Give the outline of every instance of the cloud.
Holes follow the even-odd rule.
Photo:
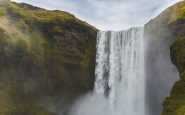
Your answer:
[[[121,30],[129,28],[135,26],[141,26],[143,25],[150,20],[150,19],[169,6],[180,0],[127,0],[51,0],[53,1],[47,0],[14,0],[12,1],[21,2],[25,2],[31,4],[49,9],[57,9],[67,11],[74,14],[75,15],[79,18],[85,20],[91,24],[102,30]]]

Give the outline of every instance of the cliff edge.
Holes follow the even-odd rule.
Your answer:
[[[28,115],[32,115],[36,114],[41,115],[53,115],[66,112],[70,103],[72,103],[74,99],[88,91],[92,90],[95,76],[94,73],[95,67],[96,37],[97,29],[85,22],[78,19],[73,15],[63,11],[51,11],[29,5],[22,3],[21,4],[12,2],[8,0],[0,0],[0,73],[0,114]]]

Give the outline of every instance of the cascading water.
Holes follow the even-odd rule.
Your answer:
[[[125,31],[115,32],[108,31],[108,32],[98,32],[97,55],[96,77],[95,88],[95,92],[106,96],[110,102],[112,111],[115,111],[115,113],[120,113],[120,115],[145,115],[145,88],[144,83],[145,85],[144,64],[144,49],[143,32],[143,28],[133,28]]]
[[[144,55],[144,51],[143,28],[137,27],[139,28],[132,28],[128,30],[115,32],[113,31],[106,31],[108,32],[103,31],[98,32],[97,39],[97,51],[96,64],[97,62],[96,69],[96,79],[95,83],[94,92],[88,95],[81,100],[76,105],[73,109],[73,115],[147,115],[145,112],[145,88]]]

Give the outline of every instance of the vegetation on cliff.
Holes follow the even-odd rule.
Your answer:
[[[11,2],[7,0],[0,0],[0,73],[0,113],[5,114],[12,113],[16,115],[32,115],[36,113],[40,115],[53,115],[56,113],[67,111],[67,107],[72,101],[76,97],[83,93],[92,89],[94,81],[95,52],[96,48],[96,35],[97,29],[87,23],[76,18],[72,15],[66,12],[60,11],[50,11],[26,4],[20,4]]]
[[[173,34],[173,37],[175,40],[171,47],[171,57],[172,61],[177,67],[180,74],[180,80],[177,81],[173,87],[172,91],[171,89],[170,97],[167,97],[163,105],[164,107],[162,115],[185,115],[185,0],[174,5],[168,9],[167,9],[170,13],[170,19],[168,22],[168,28],[170,28]]]

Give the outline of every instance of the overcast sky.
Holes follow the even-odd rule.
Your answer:
[[[88,22],[96,27],[101,30],[122,30],[127,29],[134,26],[142,26],[146,23],[152,18],[154,17],[166,8],[181,0],[12,0],[12,1],[29,3],[30,4],[48,9],[56,9],[65,11],[69,12],[73,14],[77,17]]]

